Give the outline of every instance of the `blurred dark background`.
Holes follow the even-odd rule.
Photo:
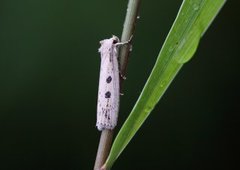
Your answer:
[[[108,0],[96,1],[62,0],[0,0],[0,170],[83,170],[92,169],[94,162],[100,134],[95,127],[96,101],[98,85],[100,58],[97,52],[100,40],[111,37],[112,34],[120,36],[125,16],[127,1],[112,1]],[[137,170],[156,169],[170,170],[181,169],[237,169],[239,165],[239,122],[239,61],[239,1],[228,1],[202,39],[199,47],[193,59],[184,66],[148,119],[117,161],[112,170],[125,169]],[[116,133],[131,110],[139,95],[154,64],[159,51],[181,5],[181,1],[156,0],[152,1],[143,1],[141,5],[141,13],[134,38],[133,52],[129,61],[127,79],[124,84],[124,95],[121,99],[120,119]]]

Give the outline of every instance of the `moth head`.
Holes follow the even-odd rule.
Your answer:
[[[121,41],[119,39],[117,36],[113,35],[112,36],[113,44],[115,44]]]
[[[99,49],[98,50],[99,52],[105,54],[110,53],[108,52],[112,50],[111,49],[115,46],[115,44],[120,42],[118,41],[120,41],[118,37],[113,35],[112,38],[102,40],[101,42],[100,40],[100,45],[101,45]]]

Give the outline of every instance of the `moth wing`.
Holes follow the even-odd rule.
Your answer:
[[[119,79],[118,62],[116,57],[110,53],[102,57],[99,85],[98,99],[97,114],[97,126],[99,130],[108,129],[112,129],[116,126],[117,122],[117,117],[119,105]]]

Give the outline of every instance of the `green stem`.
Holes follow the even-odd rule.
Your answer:
[[[129,40],[133,34],[135,29],[136,22],[138,18],[140,4],[140,0],[129,0],[126,17],[125,20],[122,34],[121,39],[122,42],[125,42]],[[120,51],[119,61],[120,63],[120,71],[123,77],[126,73],[126,70],[128,62],[128,59],[130,51],[130,46],[123,46]],[[121,80],[121,86],[122,84],[123,80],[122,82]]]
[[[129,40],[133,34],[135,29],[136,22],[138,17],[139,8],[140,4],[140,0],[129,0],[127,11],[126,15],[122,34],[121,38],[121,42],[125,42]],[[112,139],[114,131],[106,129],[102,131],[100,139],[99,144],[98,150],[94,167],[94,170],[103,170],[110,169],[107,167],[102,165],[105,163],[111,147],[112,141]],[[125,77],[128,60],[128,59],[130,51],[130,46],[128,45],[126,46],[122,46],[120,50],[119,60],[120,64],[120,70],[121,76]],[[120,81],[121,92],[122,90],[123,79],[120,80]]]

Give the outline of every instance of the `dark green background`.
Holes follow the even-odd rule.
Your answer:
[[[127,1],[113,1],[109,0],[93,1],[67,0],[0,0],[0,170],[85,170],[93,168],[100,133],[95,128],[96,103],[100,58],[97,50],[99,47],[99,40],[109,38],[113,34],[120,36],[127,6]],[[113,170],[122,169],[140,170],[153,169],[171,170],[180,169],[190,169],[194,170],[226,168],[230,169],[239,165],[239,132],[237,128],[240,122],[239,115],[239,61],[239,1],[228,1],[200,42],[200,46],[192,60],[185,65],[149,118],[114,165]],[[133,51],[129,61],[127,79],[124,84],[124,95],[121,99],[121,105],[120,118],[117,131],[131,110],[139,95],[154,64],[155,60],[180,6],[181,1],[155,0],[142,2],[140,18],[133,41]]]

